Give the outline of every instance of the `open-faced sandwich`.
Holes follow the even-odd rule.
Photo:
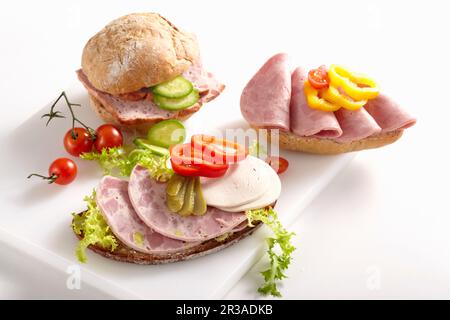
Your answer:
[[[280,146],[286,149],[321,154],[335,154],[379,147],[392,143],[399,139],[405,129],[415,124],[416,120],[389,97],[382,93],[373,79],[338,65],[322,66],[308,72],[299,66],[292,72],[289,66],[289,57],[283,53],[272,56],[249,82],[243,91],[240,102],[242,115],[251,126],[264,129],[278,129]]]
[[[266,161],[250,154],[247,148],[235,142],[206,135],[193,135],[188,143],[182,143],[185,137],[181,122],[172,119],[160,122],[151,127],[147,138],[135,138],[133,150],[130,146],[103,150],[101,154],[94,152],[82,154],[84,159],[99,161],[106,173],[91,196],[85,198],[88,208],[83,212],[73,214],[72,229],[80,240],[77,250],[78,260],[86,262],[86,248],[113,260],[140,264],[162,264],[190,259],[218,251],[239,241],[251,233],[263,223],[270,227],[274,234],[269,243],[270,268],[264,275],[266,281],[259,291],[279,296],[275,281],[282,279],[291,259],[290,255],[294,249],[290,242],[291,234],[282,227],[273,208],[280,195],[281,183],[271,161]],[[281,254],[274,251],[274,246],[281,247]]]
[[[111,22],[89,40],[84,48],[81,62],[82,68],[77,71],[78,77],[89,93],[91,105],[98,115],[108,123],[139,129],[146,129],[154,123],[167,119],[186,119],[199,110],[202,105],[218,96],[225,87],[203,68],[200,58],[198,43],[194,35],[180,30],[165,18],[156,13],[136,13],[124,16]]]

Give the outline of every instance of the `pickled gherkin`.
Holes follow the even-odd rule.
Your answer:
[[[205,214],[207,209],[207,205],[205,199],[204,199],[201,187],[200,178],[196,176],[195,181],[195,189],[194,187],[195,192],[195,196],[194,207],[193,211],[194,215],[203,215]]]
[[[177,213],[183,216],[196,215],[202,215],[206,213],[207,207],[206,201],[204,200],[199,177],[187,177],[175,174],[169,181],[166,188],[166,203],[169,210],[174,213]]]
[[[187,183],[186,190],[184,196],[184,202],[182,207],[180,211],[178,211],[178,214],[183,216],[187,216],[192,214],[194,209],[195,195],[194,189],[195,185],[195,178],[189,178],[188,180],[187,178]]]
[[[176,196],[180,191],[186,179],[186,177],[175,174],[174,174],[172,178],[169,181],[167,185],[166,191],[168,196]]]

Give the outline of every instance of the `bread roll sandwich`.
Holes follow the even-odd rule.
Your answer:
[[[402,135],[404,130],[415,124],[416,120],[389,97],[380,91],[375,81],[364,75],[355,73],[347,68],[336,65],[314,69],[308,72],[301,66],[292,71],[289,65],[289,58],[287,54],[281,53],[270,58],[248,83],[242,93],[240,103],[242,115],[253,128],[271,130],[269,137],[279,139],[280,148],[316,154],[337,154],[385,146],[398,140]]]
[[[218,96],[224,88],[214,77],[202,67],[197,39],[193,34],[182,31],[158,13],[134,13],[119,18],[111,22],[91,38],[84,47],[81,63],[82,68],[77,71],[78,77],[89,93],[91,106],[104,121],[124,127],[147,129],[153,124],[162,120],[171,119],[185,120],[200,109],[202,105]]]

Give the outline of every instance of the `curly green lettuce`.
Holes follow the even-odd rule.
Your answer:
[[[249,226],[252,227],[254,221],[261,221],[271,229],[273,236],[267,239],[268,249],[267,253],[269,258],[270,264],[269,268],[261,272],[264,278],[264,284],[257,289],[261,294],[282,297],[277,287],[277,281],[281,280],[287,277],[285,273],[289,266],[292,259],[291,255],[296,249],[291,242],[291,238],[296,234],[292,232],[289,232],[284,228],[279,220],[276,212],[271,207],[269,208],[258,209],[246,211]]]
[[[131,154],[133,153],[127,154],[123,147],[115,147],[113,148],[103,149],[101,153],[93,152],[84,153],[79,156],[83,159],[93,161],[97,161],[103,169],[105,175],[113,175],[117,174],[124,177],[128,177],[131,173],[134,167],[138,164],[142,165],[148,169],[152,178],[159,181],[164,182],[168,181],[173,174],[173,170],[167,166],[167,161],[170,156],[162,156],[154,154],[150,151],[146,150],[141,150],[137,153]]]
[[[83,237],[79,242],[76,251],[76,255],[79,261],[83,263],[87,262],[86,249],[89,245],[94,245],[99,246],[112,252],[116,249],[118,245],[117,240],[111,231],[100,211],[96,203],[95,198],[96,194],[94,190],[91,196],[87,196],[83,199],[87,204],[87,210],[80,215],[72,212],[73,218],[72,227],[75,233]]]

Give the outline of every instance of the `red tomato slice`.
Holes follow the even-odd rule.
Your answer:
[[[196,150],[202,150],[204,157],[211,159],[216,163],[223,163],[228,164],[238,162],[244,160],[248,154],[248,150],[243,146],[235,142],[224,139],[220,139],[213,136],[205,135],[194,135],[191,139],[191,143],[192,147]],[[234,151],[227,151],[228,148]]]
[[[316,89],[321,89],[328,88],[329,86],[329,81],[328,72],[325,65],[323,65],[318,68],[310,70],[308,74],[308,80],[312,87]]]
[[[271,156],[273,157],[267,157],[266,161],[276,172],[277,174],[281,174],[287,170],[289,165],[289,161],[282,157]]]
[[[186,144],[176,145],[170,148],[172,169],[180,175],[189,176],[218,177],[223,176],[227,171],[229,166],[226,164],[218,164],[203,158],[201,150],[193,150],[191,144]]]

